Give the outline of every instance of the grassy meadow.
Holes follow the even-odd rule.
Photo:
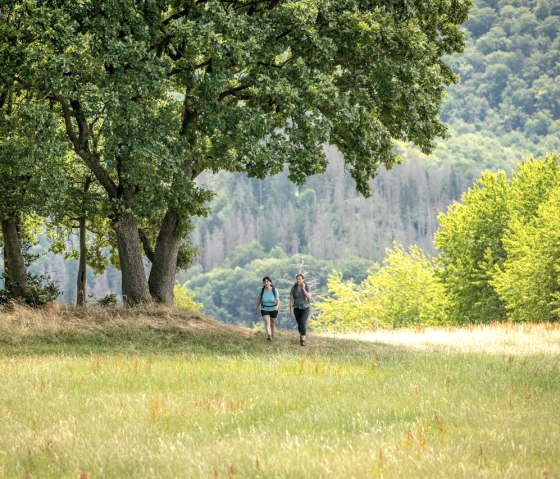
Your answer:
[[[414,477],[537,478],[560,478],[560,325],[494,326],[460,329],[404,331],[347,337],[309,336],[307,348],[299,347],[295,333],[280,333],[274,342],[267,343],[262,332],[232,327],[188,311],[160,309],[133,310],[69,309],[36,312],[22,307],[0,313],[0,478],[410,478]]]

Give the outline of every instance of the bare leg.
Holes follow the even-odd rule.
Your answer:
[[[276,326],[275,327],[276,318],[272,318],[271,316],[270,320],[271,330],[271,336],[274,337],[275,330]]]
[[[265,331],[267,335],[267,338],[271,338],[272,334],[271,329],[271,320],[270,315],[264,315],[263,318],[265,327]]]

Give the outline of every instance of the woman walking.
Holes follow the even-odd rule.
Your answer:
[[[290,316],[296,320],[300,337],[300,346],[306,346],[306,333],[307,323],[310,312],[310,306],[309,301],[312,296],[307,284],[305,283],[303,274],[298,274],[296,277],[296,283],[292,286],[290,294]]]
[[[280,301],[278,291],[274,288],[270,277],[266,276],[263,279],[263,286],[262,288],[256,304],[256,313],[258,316],[259,309],[264,322],[268,342],[272,340],[274,336],[275,322],[278,312]]]

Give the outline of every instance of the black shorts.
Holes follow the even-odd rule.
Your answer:
[[[274,319],[276,318],[278,314],[278,310],[270,311],[266,311],[262,309],[261,310],[261,316],[270,316],[270,318]]]

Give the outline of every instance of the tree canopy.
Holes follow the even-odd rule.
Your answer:
[[[203,171],[238,171],[260,179],[288,168],[290,180],[301,184],[308,175],[325,171],[327,160],[323,147],[326,142],[339,148],[360,193],[370,194],[369,180],[376,175],[380,166],[390,168],[399,160],[393,150],[394,140],[407,140],[429,153],[436,137],[446,134],[439,114],[446,87],[457,79],[442,58],[463,48],[463,35],[460,25],[467,19],[469,0],[395,2],[387,0],[374,4],[357,0],[278,1],[175,1],[72,1],[10,0],[0,7],[3,26],[12,25],[13,42],[3,43],[3,55],[18,58],[2,86],[15,82],[21,90],[36,96],[38,104],[57,115],[76,159],[88,168],[104,193],[107,214],[116,236],[125,302],[132,304],[151,300],[171,301],[179,251],[194,216],[203,214],[211,193],[195,181]],[[145,278],[142,248],[152,263],[149,278]],[[45,151],[53,152],[49,143],[38,142]]]
[[[199,263],[207,270],[230,258],[237,245],[258,239],[266,250],[278,243],[288,254],[309,253],[320,259],[342,258],[354,254],[375,261],[382,261],[385,250],[395,240],[406,245],[417,244],[428,253],[435,254],[433,236],[437,228],[436,215],[461,196],[484,169],[512,171],[518,162],[530,155],[541,156],[560,150],[559,119],[552,114],[558,97],[551,88],[558,73],[557,8],[555,2],[537,0],[495,1],[480,0],[474,3],[464,26],[466,32],[465,51],[445,58],[461,78],[459,82],[450,86],[442,110],[442,117],[449,125],[449,138],[438,140],[435,151],[429,157],[422,154],[412,145],[398,141],[396,152],[404,159],[403,164],[387,173],[382,169],[372,184],[372,198],[360,198],[337,152],[329,148],[330,163],[325,174],[309,178],[303,186],[289,185],[286,171],[260,182],[239,174],[219,173],[208,180],[217,194],[207,218],[198,218],[192,240],[200,247]],[[481,37],[494,26],[503,29],[507,52],[498,46],[493,50],[482,49]],[[503,99],[489,107],[487,100],[488,92],[498,92]],[[534,29],[522,27],[528,13],[537,20]],[[302,203],[301,194],[314,198],[313,203]],[[268,221],[273,221],[274,234],[268,234]],[[530,44],[524,45],[521,32],[530,38]],[[511,7],[524,14],[511,16]],[[510,118],[516,117],[514,128]]]

